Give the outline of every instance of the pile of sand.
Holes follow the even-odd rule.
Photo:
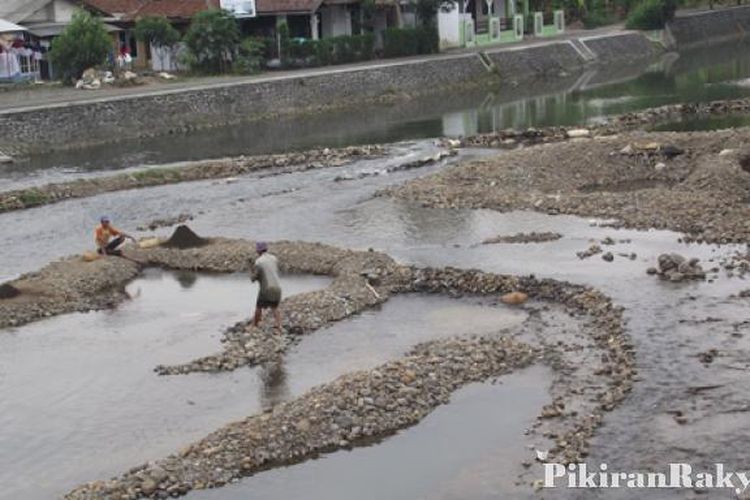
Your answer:
[[[17,296],[21,293],[17,288],[7,283],[0,285],[0,299],[8,299],[13,298]]]
[[[200,237],[186,225],[181,225],[177,227],[172,235],[162,246],[166,247],[182,249],[200,247],[209,243],[208,239]]]

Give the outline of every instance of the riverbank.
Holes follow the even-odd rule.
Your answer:
[[[164,90],[81,101],[63,102],[39,106],[13,107],[0,112],[0,149],[12,155],[19,155],[117,142],[129,139],[158,136],[223,125],[342,109],[356,109],[370,103],[392,103],[444,91],[503,84],[515,85],[538,78],[556,78],[578,71],[591,64],[623,63],[653,57],[655,50],[653,44],[640,33],[623,31],[619,28],[609,28],[602,31],[546,40],[536,40],[515,45],[486,48],[484,60],[474,51],[291,73],[280,76],[249,79],[183,89]],[[78,127],[70,127],[71,123],[84,124]]]
[[[103,176],[0,192],[0,213],[57,203],[67,199],[82,198],[110,192],[211,179],[230,179],[256,171],[278,169],[274,173],[281,174],[310,169],[336,167],[360,159],[381,157],[387,154],[388,145],[364,145],[335,149],[316,149],[294,153],[199,161],[173,166],[157,167],[107,176]],[[733,100],[667,105],[636,112],[613,116],[601,123],[593,124],[585,128],[574,126],[532,128],[523,130],[506,129],[491,133],[472,135],[458,139],[442,138],[443,151],[390,168],[387,173],[430,165],[456,153],[457,147],[476,147],[509,150],[582,138],[608,136],[641,129],[650,129],[661,125],[690,120],[750,114],[750,97]],[[340,181],[352,180],[341,177]]]
[[[198,161],[180,165],[152,168],[110,176],[80,179],[62,183],[54,183],[41,186],[4,192],[0,193],[0,213],[45,205],[69,199],[88,197],[110,192],[185,182],[213,179],[226,179],[262,170],[279,169],[279,174],[305,170],[340,166],[357,159],[378,157],[385,154],[385,148],[377,145],[367,145],[333,149],[316,149],[298,153],[280,154]]]
[[[720,131],[682,133],[670,132],[634,132],[546,144],[531,148],[514,150],[502,155],[448,167],[439,173],[412,181],[403,186],[385,190],[382,194],[418,202],[431,207],[454,208],[487,208],[500,211],[534,210],[550,214],[568,214],[609,219],[608,226],[642,229],[669,229],[684,233],[684,241],[726,244],[750,242],[749,208],[746,203],[750,182],[748,173],[750,128]]]

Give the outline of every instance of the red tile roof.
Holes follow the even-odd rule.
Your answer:
[[[106,14],[111,15],[123,14],[126,15],[133,14],[145,4],[148,0],[83,0],[83,3],[92,7]]]
[[[177,19],[190,19],[196,14],[203,11],[215,8],[219,8],[220,4],[219,0],[151,0],[146,2],[135,14],[133,17],[160,16]]]
[[[268,13],[295,13],[299,12],[310,13],[318,9],[323,0],[256,0],[256,9],[259,14]]]
[[[162,16],[174,19],[189,19],[199,12],[210,9],[220,7],[220,0],[82,0],[88,5],[108,15],[119,15],[131,19],[149,16]],[[324,0],[256,0],[256,9],[258,14],[291,13],[311,13],[317,10]]]

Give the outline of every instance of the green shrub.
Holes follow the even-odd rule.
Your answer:
[[[388,58],[395,57],[403,57],[417,54],[418,44],[416,33],[416,29],[410,28],[403,29],[397,28],[387,28],[383,34],[383,49],[384,57]]]
[[[359,61],[369,60],[374,57],[374,36],[371,32],[359,35],[334,37],[317,40],[291,40],[287,47],[287,55],[284,60],[284,65],[288,67],[298,67],[321,66],[348,63]]]
[[[289,60],[292,56],[291,51],[292,51],[290,35],[288,24],[285,22],[278,24],[277,29],[279,40],[279,45],[280,51],[279,58],[285,66]]]
[[[438,51],[439,41],[437,30],[433,25],[428,25],[415,28],[390,28],[384,31],[384,57],[402,57],[420,54],[434,53]]]
[[[164,60],[165,54],[164,50],[173,47],[180,39],[180,34],[165,17],[147,17],[137,21],[134,30],[136,39],[148,43],[154,47],[159,49],[158,56],[161,68],[165,67]]]
[[[323,39],[316,42],[315,47],[315,58],[317,65],[323,66],[333,64],[334,62],[333,45],[330,39]]]
[[[237,22],[233,16],[224,10],[212,9],[200,12],[194,16],[184,39],[188,52],[188,62],[193,70],[204,73],[218,73],[230,71],[240,38],[240,34]]]
[[[607,25],[614,24],[612,23],[616,22],[613,15],[609,15],[602,9],[598,9],[591,11],[587,12],[583,15],[582,20],[583,24],[586,29],[592,29]]]
[[[157,16],[153,16],[140,19],[136,22],[134,32],[136,38],[141,41],[148,42],[152,45],[159,47],[170,47],[176,44],[180,39],[180,34],[165,17]]]
[[[253,37],[248,37],[242,41],[239,49],[235,66],[235,71],[242,74],[254,74],[260,71],[266,58],[267,48],[267,40],[263,38]]]
[[[667,22],[673,18],[677,5],[675,0],[644,0],[631,11],[627,18],[626,27],[629,29],[654,30],[663,28]]]
[[[437,28],[434,24],[432,24],[417,28],[417,50],[419,54],[424,54],[437,53],[439,50],[439,36]]]
[[[35,188],[31,188],[21,192],[19,198],[23,205],[27,207],[35,206],[45,204],[48,200],[48,196],[41,191]]]
[[[105,62],[108,54],[113,50],[113,40],[107,32],[101,19],[81,10],[75,12],[71,22],[57,38],[53,39],[51,47],[50,58],[65,84],[69,84],[78,79],[86,69],[99,65]]]

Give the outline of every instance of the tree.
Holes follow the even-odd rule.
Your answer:
[[[185,44],[188,50],[190,64],[194,70],[207,73],[219,73],[228,71],[231,67],[240,38],[240,32],[236,21],[229,12],[213,9],[198,13],[194,17],[184,39]]]
[[[52,41],[50,59],[61,76],[64,83],[71,84],[80,77],[86,69],[99,65],[105,62],[109,53],[113,50],[113,40],[107,32],[101,19],[79,9],[74,14],[71,22],[58,37]]]
[[[455,6],[456,0],[416,0],[415,9],[417,18],[423,26],[432,26],[436,24],[437,16],[439,10],[450,11]],[[477,0],[481,2],[485,0]]]
[[[164,59],[167,50],[170,50],[180,39],[180,34],[165,17],[157,16],[143,18],[137,21],[135,25],[135,36],[139,41],[147,42],[156,49],[160,64],[162,69],[164,69]]]

